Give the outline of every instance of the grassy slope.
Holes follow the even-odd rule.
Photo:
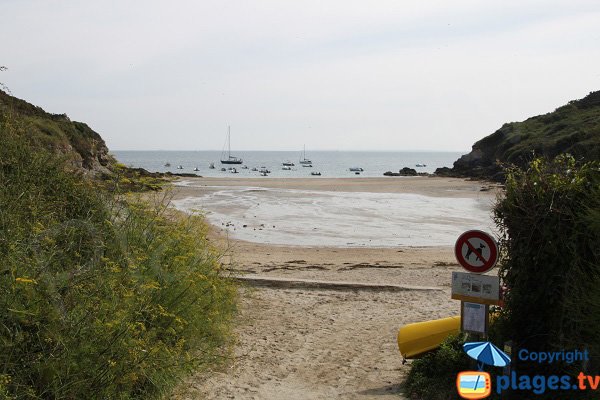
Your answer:
[[[115,162],[108,154],[108,150],[104,141],[98,133],[93,130],[85,123],[72,121],[64,114],[49,114],[42,109],[27,102],[9,95],[0,89],[0,111],[10,114],[12,121],[23,128],[23,132],[32,144],[66,156],[76,166],[89,171],[102,172],[106,171],[104,167],[108,167]]]

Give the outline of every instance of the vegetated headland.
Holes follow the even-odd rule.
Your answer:
[[[470,177],[500,181],[504,180],[506,167],[512,165],[524,168],[532,160],[537,157],[553,158],[560,154],[569,153],[580,161],[600,160],[600,91],[594,91],[581,99],[571,101],[549,113],[529,118],[525,121],[506,123],[500,129],[478,141],[472,147],[472,151],[457,160],[452,168],[438,168],[434,174],[443,176]]]

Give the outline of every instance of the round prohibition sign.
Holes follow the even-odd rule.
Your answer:
[[[498,245],[492,236],[484,232],[477,230],[469,230],[460,235],[455,244],[455,256],[460,265],[468,271],[475,273],[485,273],[494,267],[498,259]]]

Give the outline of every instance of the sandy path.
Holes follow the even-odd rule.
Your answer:
[[[425,291],[331,290],[324,288],[301,288],[247,287],[241,290],[240,311],[236,319],[237,342],[232,360],[223,370],[193,376],[177,388],[175,398],[184,399],[401,399],[401,386],[410,364],[403,365],[397,348],[396,337],[398,328],[404,324],[455,315],[459,313],[459,303],[450,299],[450,271],[458,270],[451,247],[349,248],[278,246],[228,240],[217,227],[210,237],[218,247],[229,250],[223,260],[236,274],[295,279],[307,279],[331,282],[351,281],[364,283],[427,286],[437,289]],[[481,183],[451,180],[446,183],[470,196],[477,195]],[[359,191],[364,183],[360,180],[346,189]],[[184,188],[174,196],[189,196],[193,189]],[[433,190],[427,180],[422,180],[426,190]],[[389,190],[398,190],[395,185]]]

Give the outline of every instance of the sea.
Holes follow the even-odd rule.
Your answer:
[[[387,171],[397,172],[404,167],[414,168],[419,172],[433,173],[438,167],[452,167],[454,161],[467,152],[395,152],[339,151],[312,151],[306,153],[306,157],[312,161],[312,167],[303,167],[298,161],[303,157],[300,151],[239,151],[231,154],[243,159],[243,165],[221,165],[220,160],[222,156],[221,151],[113,151],[112,153],[119,162],[132,167],[140,167],[152,172],[191,173],[208,177],[249,177],[266,178],[251,169],[264,167],[272,172],[267,177],[280,178],[296,178],[311,177],[319,179],[310,172],[320,172],[322,177],[336,178],[351,177],[381,177]],[[282,164],[287,161],[294,163],[290,170],[284,170]],[[348,169],[361,167],[363,171],[358,174]],[[237,174],[226,169],[230,167],[235,167]],[[215,169],[208,168],[214,162]],[[425,166],[417,167],[417,163]],[[227,171],[220,171],[223,167]],[[249,167],[244,170],[242,166]]]

